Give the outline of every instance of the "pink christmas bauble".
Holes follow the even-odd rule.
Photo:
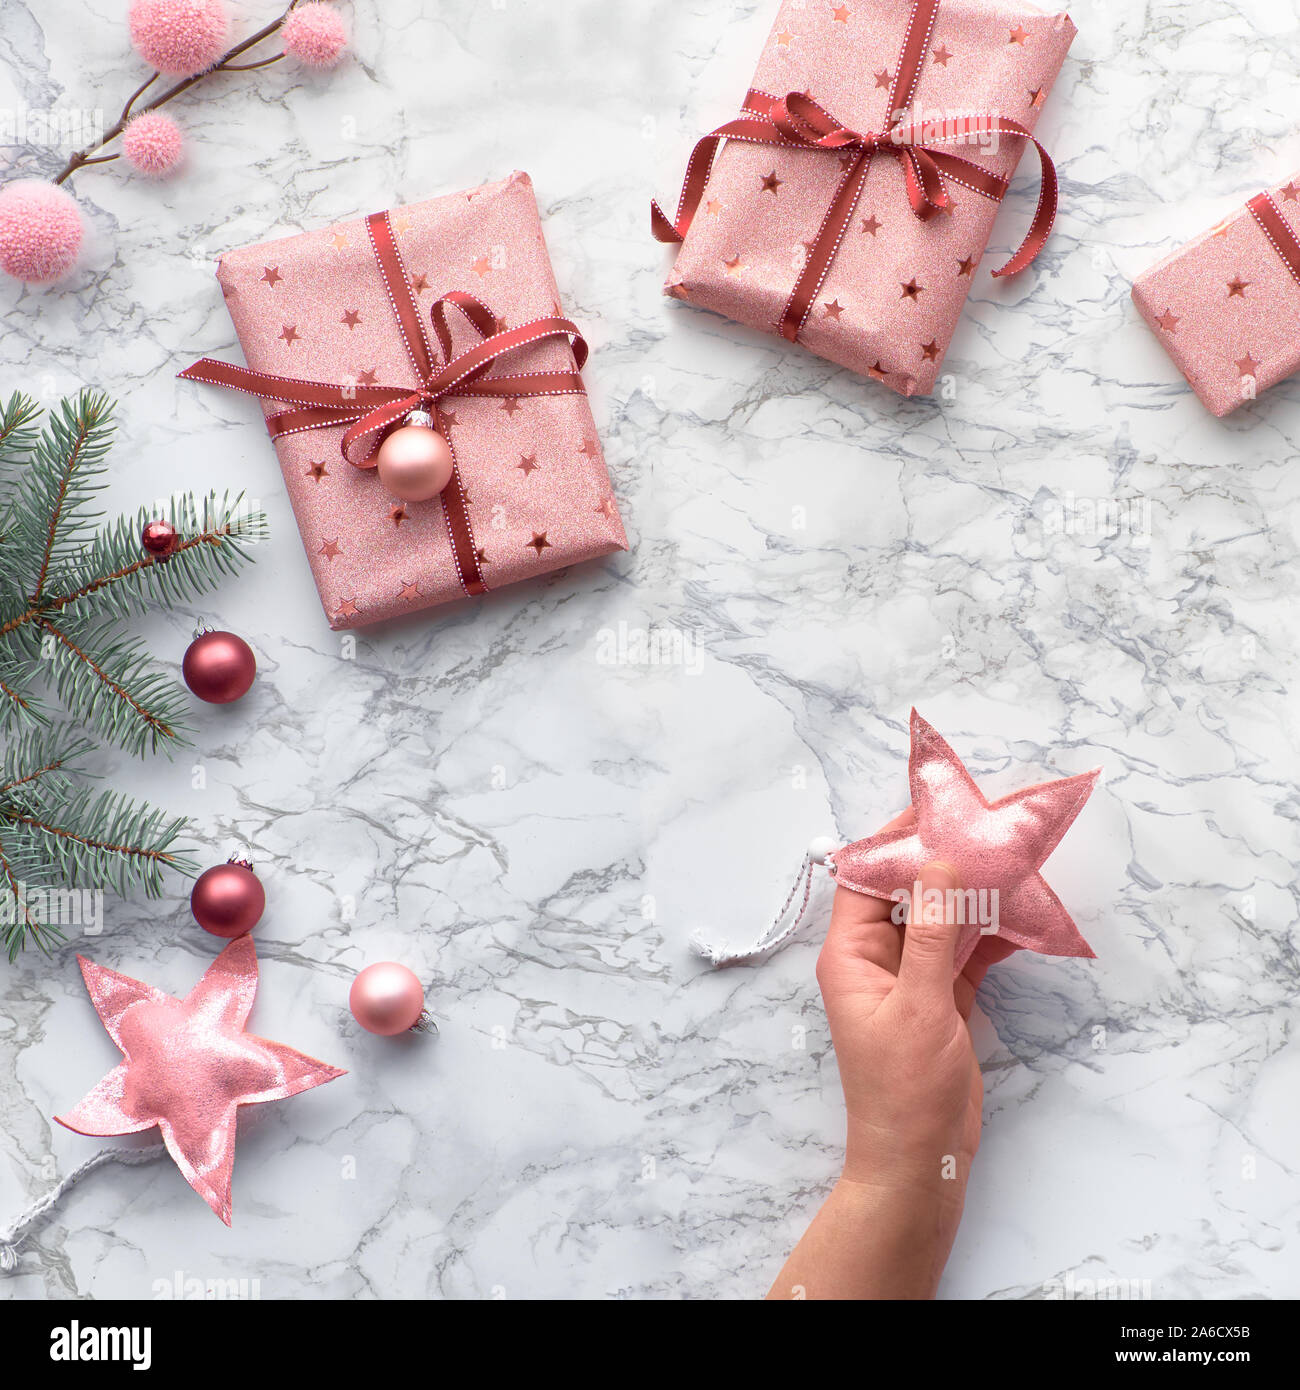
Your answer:
[[[287,18],[282,30],[285,52],[312,67],[327,68],[335,65],[341,58],[348,39],[347,28],[341,16],[327,4],[315,1],[296,8]]]
[[[418,425],[405,425],[391,432],[380,445],[377,458],[377,469],[380,481],[389,492],[403,501],[414,502],[427,501],[441,493],[450,481],[453,473],[453,458],[450,446],[442,434],[435,429]]]
[[[395,962],[382,962],[365,967],[356,977],[349,992],[349,1007],[356,1020],[366,1031],[383,1036],[392,1036],[411,1030],[419,1020],[424,1008],[424,991],[419,979],[407,967]]]
[[[21,281],[39,284],[55,281],[72,269],[81,246],[84,230],[80,212],[72,196],[59,186],[39,180],[18,180],[4,185],[0,190],[0,270]]]
[[[224,0],[134,0],[129,12],[129,27],[132,44],[143,59],[161,72],[170,76],[188,77],[210,68],[221,56],[228,29],[228,16]]]
[[[125,128],[122,137],[123,153],[132,167],[148,178],[163,178],[174,171],[183,154],[184,140],[180,127],[171,117],[160,111],[151,111],[132,118]]]

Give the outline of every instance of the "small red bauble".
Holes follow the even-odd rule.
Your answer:
[[[424,1009],[424,991],[418,977],[406,967],[396,962],[381,962],[365,967],[356,977],[349,992],[349,1007],[356,1020],[366,1031],[383,1036],[392,1036],[409,1031],[438,1031]]]
[[[250,688],[256,672],[256,662],[252,650],[244,640],[233,633],[222,631],[210,631],[198,636],[187,649],[182,665],[183,677],[190,690],[202,700],[212,703],[229,703],[242,697]]]
[[[178,535],[174,527],[165,520],[158,519],[149,522],[144,528],[142,534],[142,546],[148,553],[158,558],[166,558],[173,554],[178,544]]]
[[[258,923],[265,909],[265,891],[247,861],[231,859],[228,863],[211,867],[198,877],[191,892],[191,908],[196,921],[205,930],[219,937],[230,939],[244,935]]]

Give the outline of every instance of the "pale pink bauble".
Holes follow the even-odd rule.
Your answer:
[[[334,66],[342,56],[348,40],[347,28],[341,16],[327,4],[315,0],[296,9],[288,16],[282,29],[285,52],[312,67],[325,68]]]
[[[419,980],[407,967],[395,962],[382,962],[368,966],[357,975],[350,989],[349,1006],[358,1023],[369,1032],[385,1036],[392,1036],[411,1030],[419,1020],[424,1007],[424,992]]]
[[[418,425],[407,425],[394,430],[381,442],[377,457],[378,476],[385,489],[403,501],[420,502],[429,500],[441,493],[451,480],[454,464],[450,446],[442,434],[434,429]]]
[[[83,240],[84,228],[80,212],[72,196],[56,184],[37,180],[22,180],[6,184],[0,190],[0,270],[17,279],[30,283],[48,283],[59,279],[73,267]]]
[[[172,173],[180,162],[184,149],[184,139],[181,129],[171,117],[160,111],[151,111],[135,117],[126,125],[122,138],[124,155],[134,169],[149,178],[162,178]]]
[[[170,76],[190,76],[210,68],[222,54],[229,26],[229,18],[224,0],[134,0],[129,12],[130,36],[137,53],[150,65]]]

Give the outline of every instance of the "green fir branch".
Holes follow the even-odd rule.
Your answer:
[[[0,810],[0,845],[14,847],[16,859],[32,853],[50,865],[59,881],[74,884],[112,886],[119,894],[140,886],[149,898],[161,896],[164,866],[192,871],[195,866],[187,854],[172,849],[187,822],[112,791],[95,792],[85,787],[53,800],[40,796],[17,797]]]
[[[51,575],[39,614],[79,613],[92,606],[125,617],[141,615],[159,606],[171,607],[192,601],[217,588],[224,577],[233,576],[250,559],[248,547],[267,537],[266,517],[262,512],[241,512],[242,493],[233,498],[208,496],[200,508],[190,496],[172,499],[167,517],[181,539],[172,555],[164,559],[141,552],[140,535],[152,515],[143,509],[132,517],[122,517],[100,531],[85,550],[61,565]],[[39,615],[33,605],[15,622],[0,622],[0,637]]]
[[[189,731],[185,721],[187,701],[179,685],[154,664],[141,638],[124,635],[116,620],[105,622],[58,623],[42,618],[39,628],[56,643],[50,664],[52,682],[62,705],[84,726],[99,729],[105,738],[137,755],[184,741]]]
[[[42,729],[21,733],[9,743],[0,759],[0,798],[38,782],[48,790],[66,791],[72,788],[72,775],[81,771],[81,759],[94,748],[92,741],[65,729]]]
[[[100,514],[90,509],[96,495],[105,488],[105,459],[112,440],[111,405],[103,392],[84,390],[77,397],[63,401],[47,415],[46,422],[18,476],[6,544],[14,543],[23,588],[32,604],[40,603],[51,567],[84,547],[93,537]]]
[[[156,514],[143,509],[105,524],[93,504],[105,484],[106,458],[113,431],[111,403],[101,392],[85,391],[54,408],[39,429],[40,408],[18,391],[0,406],[0,735],[0,930],[11,961],[29,942],[47,953],[62,937],[58,922],[29,905],[80,891],[161,894],[166,870],[195,873],[195,864],[177,844],[187,822],[110,790],[94,792],[82,783],[81,759],[102,740],[139,754],[170,748],[185,740],[188,697],[152,659],[145,643],[126,629],[126,619],[185,604],[210,592],[251,559],[250,546],[267,535],[264,515],[241,512],[242,497],[175,498],[166,513],[179,539],[170,557],[156,557],[142,550],[141,531]],[[71,722],[52,716],[49,703],[57,703]]]

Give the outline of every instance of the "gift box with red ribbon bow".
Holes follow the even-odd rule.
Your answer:
[[[587,348],[576,326],[563,315],[530,180],[520,172],[501,182],[225,254],[217,272],[247,367],[204,358],[180,375],[260,397],[322,603],[333,628],[354,627],[496,588],[628,547],[580,374]],[[413,438],[417,455],[425,445],[439,490],[425,497],[404,472]],[[407,459],[391,452],[405,440]]]
[[[1300,368],[1300,180],[1299,173],[1285,183],[1260,192],[1212,228],[1187,243],[1138,278],[1131,293],[1137,308],[1204,405],[1215,415],[1222,417]]]
[[[689,162],[675,217],[653,207],[651,228],[661,241],[681,244],[665,293],[794,342],[906,395],[931,392],[1011,177],[1028,143],[1039,153],[1043,189],[1024,243],[994,275],[1012,275],[1032,262],[1047,240],[1056,210],[1057,186],[1052,161],[1031,134],[1076,31],[1067,14],[1047,14],[1021,0],[848,0],[843,4],[784,0],[739,115],[700,140]]]

